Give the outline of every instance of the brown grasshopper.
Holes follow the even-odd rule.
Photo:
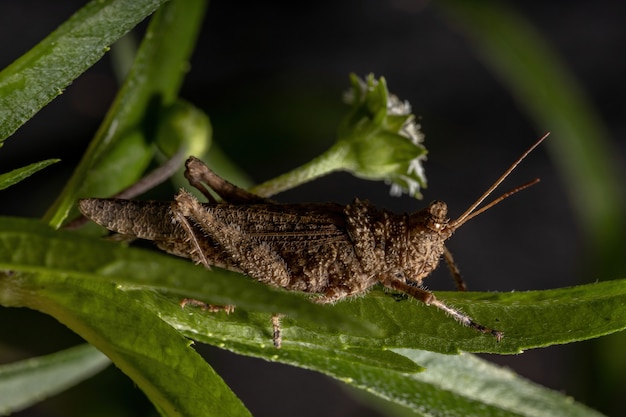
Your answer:
[[[411,214],[396,214],[376,208],[367,202],[356,199],[347,206],[331,203],[281,204],[248,192],[222,179],[198,159],[191,157],[187,160],[185,175],[191,185],[201,191],[209,202],[201,203],[185,190],[180,191],[173,202],[141,201],[113,199],[84,199],[78,204],[83,214],[113,232],[153,241],[161,249],[169,253],[190,259],[208,268],[215,266],[243,273],[261,282],[288,290],[317,294],[313,301],[320,303],[332,303],[348,297],[362,295],[378,283],[389,289],[405,293],[428,305],[435,306],[452,316],[455,320],[480,332],[491,334],[499,341],[503,336],[502,332],[479,324],[465,314],[445,304],[422,286],[422,282],[437,266],[442,255],[448,265],[459,290],[466,289],[458,269],[444,243],[464,223],[515,193],[537,183],[537,178],[506,193],[479,209],[482,203],[532,150],[546,138],[546,134],[516,160],[477,201],[455,220],[448,219],[446,203],[439,201],[431,202],[428,207]],[[273,315],[274,341],[277,348],[281,343],[279,315]],[[218,202],[208,189],[223,199]]]

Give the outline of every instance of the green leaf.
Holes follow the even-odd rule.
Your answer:
[[[283,348],[279,351],[260,348],[267,335],[248,327],[261,327],[267,318],[253,314],[228,316],[228,322],[214,316],[198,315],[183,317],[184,322],[168,308],[167,297],[147,297],[145,293],[140,296],[143,303],[152,304],[165,320],[191,338],[225,348],[243,354],[319,371],[346,383],[408,408],[422,416],[465,416],[469,415],[550,417],[555,416],[596,416],[600,415],[566,396],[531,383],[509,371],[483,361],[467,353],[457,356],[448,355],[409,348],[398,348],[393,345],[437,344],[455,352],[464,345],[471,349],[472,343],[464,343],[460,337],[483,339],[495,346],[495,341],[462,328],[447,317],[439,317],[426,307],[419,309],[412,308],[409,302],[396,302],[381,292],[376,291],[368,297],[330,307],[346,314],[353,313],[351,307],[358,311],[362,320],[388,321],[389,337],[382,339],[353,337],[328,331],[323,325],[284,319]],[[568,336],[565,329],[570,323],[561,323],[560,340],[578,337],[585,327],[585,315],[590,316],[591,327],[598,326],[591,334],[612,331],[596,323],[606,321],[611,330],[624,324],[624,307],[621,308],[621,317],[605,317],[601,307],[607,299],[602,292],[613,293],[616,299],[608,302],[607,311],[624,302],[624,289],[626,281],[621,281],[621,289],[603,285],[591,289],[591,294],[579,298],[589,287],[543,292],[524,293],[519,303],[530,302],[528,309],[535,309],[539,319],[527,332],[544,331],[543,337],[548,340],[554,332],[549,328],[551,317],[544,318],[542,313],[550,309],[547,304],[558,304],[568,297],[571,309],[565,308],[563,314],[571,314],[581,307],[580,315],[571,321],[580,322],[574,329],[575,336]],[[524,313],[524,309],[514,308],[509,313],[513,316]],[[563,292],[553,300],[554,291]],[[522,318],[515,325],[525,326]],[[476,300],[464,303],[470,307]],[[407,305],[408,314],[401,313]],[[504,311],[512,307],[504,305]],[[477,298],[486,294],[476,294]]]
[[[363,383],[371,392],[409,408],[421,416],[472,416],[581,417],[599,417],[601,414],[573,401],[571,397],[545,388],[524,379],[507,369],[499,367],[470,354],[453,356],[408,349],[395,349],[394,351],[426,367],[425,372],[409,375],[403,375],[397,372],[373,373],[365,375]]]
[[[58,159],[50,159],[30,164],[24,167],[16,169],[4,174],[0,174],[0,190],[5,189],[27,178],[40,170],[44,169],[48,166],[61,161]]]
[[[94,0],[81,9],[45,39],[2,71],[0,75],[0,142],[9,136],[43,107],[62,92],[77,77],[101,58],[108,50],[110,45],[158,8],[166,0],[120,0],[104,1]]]
[[[0,414],[4,415],[24,409],[46,398],[61,392],[70,387],[96,374],[110,364],[109,359],[96,349],[89,345],[82,345],[52,354],[0,366],[0,407]]]
[[[190,347],[190,342],[133,297],[133,293],[125,291],[113,284],[104,281],[79,279],[43,272],[38,274],[17,274],[2,283],[0,293],[12,292],[11,300],[13,304],[33,308],[55,317],[105,354],[136,383],[164,416],[249,416],[250,414],[215,371]]]
[[[517,353],[525,349],[592,338],[626,328],[626,279],[557,290],[510,293],[437,293],[439,298],[469,314],[481,323],[496,326],[506,334],[501,342],[460,325],[438,310],[409,299],[397,301],[380,290],[371,291],[366,297],[330,306],[313,305],[294,294],[278,292],[236,274],[216,270],[209,272],[188,262],[161,254],[124,247],[73,233],[53,230],[39,222],[12,218],[0,218],[0,269],[16,271],[0,280],[0,302],[6,306],[26,305],[53,315],[103,351],[154,399],[165,395],[170,406],[183,394],[174,387],[145,385],[146,368],[152,368],[159,358],[142,361],[143,352],[120,356],[151,342],[154,338],[169,340],[176,337],[164,335],[175,329],[187,337],[244,354],[316,370],[419,411],[439,416],[440,397],[451,396],[459,410],[488,405],[492,415],[516,415],[502,403],[493,403],[497,397],[476,400],[464,391],[448,393],[435,382],[418,380],[414,374],[430,364],[422,363],[405,350],[430,350],[443,353],[472,352]],[[238,304],[234,314],[206,313],[192,307],[180,308],[179,301],[185,295],[218,304]],[[283,321],[283,347],[279,350],[272,346],[269,313],[278,311],[289,314]],[[156,381],[185,370],[168,368],[157,375],[150,374],[149,381]],[[129,339],[128,332],[136,335],[118,348],[117,337]],[[187,355],[181,345],[169,358]],[[380,328],[384,334],[367,333],[364,328]],[[425,401],[430,394],[438,401]],[[556,403],[567,401],[557,396]]]
[[[463,352],[515,354],[528,349],[589,339],[626,329],[626,279],[554,290],[507,293],[458,293],[438,292],[439,298],[469,314],[481,323],[495,323],[504,333],[504,338],[499,343],[492,337],[462,326],[438,310],[412,300],[396,301],[382,290],[375,290],[363,298],[324,307],[338,316],[352,318],[385,330],[382,337],[365,337],[345,331],[338,331],[328,328],[322,320],[312,320],[307,317],[295,319],[288,317],[283,320],[283,352],[299,354],[305,351],[335,351],[330,355],[343,355],[342,350],[358,349],[383,350],[402,348],[420,349],[449,354]],[[256,353],[242,349],[255,348],[263,342],[239,331],[243,325],[256,326],[260,323],[254,316],[236,314],[225,318],[209,315],[181,317],[186,321],[180,322],[180,317],[170,317],[163,312],[165,320],[186,331],[190,337],[212,344],[223,344],[225,339],[229,339],[238,352],[248,354]],[[212,329],[210,338],[202,331],[208,328]]]
[[[180,86],[188,68],[188,63],[202,20],[207,0],[174,0],[167,4],[156,13],[149,25],[130,72],[107,115],[74,173],[61,194],[43,218],[55,227],[59,227],[72,209],[77,214],[74,204],[78,197],[110,196],[132,184],[141,176],[154,154],[153,137],[157,119],[165,109],[175,103]],[[182,142],[185,147],[190,145]]]

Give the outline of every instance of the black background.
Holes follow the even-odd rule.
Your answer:
[[[334,174],[279,196],[282,201],[336,201],[345,203],[358,196],[395,211],[414,211],[435,198],[448,202],[452,218],[462,212],[526,148],[552,126],[534,126],[512,96],[477,55],[464,33],[431,3],[396,0],[349,2],[254,2],[212,1],[181,96],[205,110],[212,119],[215,141],[258,182],[301,164],[324,150],[334,141],[335,129],[346,109],[340,98],[348,87],[348,73],[384,75],[392,92],[409,101],[422,126],[429,154],[425,167],[429,183],[423,201],[389,197],[387,185],[358,180],[346,174]],[[538,176],[543,182],[463,226],[448,244],[471,289],[502,291],[556,288],[610,278],[581,274],[593,268],[584,264],[587,247],[554,161],[557,157],[541,146],[511,177],[508,188]],[[107,56],[11,137],[0,152],[1,173],[43,159],[58,157],[64,161],[2,193],[1,215],[40,216],[52,202],[76,164],[118,88]],[[612,150],[624,175],[624,109],[626,62],[624,58],[626,5],[620,2],[577,2],[515,4],[516,9],[534,25],[579,81],[610,133]],[[312,372],[238,356],[209,347],[198,348],[256,416],[381,416],[347,394],[343,384]],[[518,356],[488,356],[536,382],[571,395],[607,413],[616,415],[626,381],[606,389],[607,398],[597,398],[589,370],[580,369],[593,342],[533,350]],[[4,1],[0,7],[0,69],[17,59],[85,3],[78,1],[27,1]],[[0,362],[5,362],[52,351],[77,341],[52,320],[28,311],[0,309]],[[136,414],[152,413],[139,391],[118,371],[110,369],[93,380],[21,415],[58,416],[62,407],[76,408],[76,393],[97,403],[117,402],[136,405]],[[427,280],[433,291],[454,288],[444,267]]]

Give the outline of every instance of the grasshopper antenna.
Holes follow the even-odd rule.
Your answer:
[[[455,230],[468,221],[516,193],[525,189],[539,182],[540,178],[536,178],[509,191],[503,194],[478,210],[477,209],[488,196],[499,186],[520,163],[540,144],[549,136],[550,132],[547,132],[520,156],[483,194],[462,214],[455,220],[451,221],[448,225],[450,229]]]

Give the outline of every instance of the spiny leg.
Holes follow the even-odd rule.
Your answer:
[[[209,311],[207,312],[214,313],[223,311],[227,314],[234,312],[236,306],[230,305],[223,305],[225,306],[208,304],[204,302],[194,299],[190,298],[186,298],[181,300],[179,304],[184,309],[187,305],[191,305],[197,307],[198,307],[204,311]]]
[[[272,315],[271,320],[273,331],[273,343],[276,349],[280,349],[282,345],[282,337],[281,320],[284,315],[276,313]]]
[[[192,156],[188,158],[185,164],[186,168],[184,175],[190,184],[197,189],[212,203],[217,203],[216,199],[212,196],[208,189],[203,184],[205,184],[225,201],[231,204],[244,204],[268,202],[268,200],[251,193],[238,187],[227,181],[219,176],[200,160]]]
[[[184,215],[179,206],[178,202],[173,202],[171,209],[173,217],[173,220],[177,222],[184,230],[187,238],[192,247],[192,251],[190,255],[195,252],[197,254],[198,260],[205,268],[210,270],[211,267],[198,241],[198,239],[191,225],[187,219]]]
[[[329,289],[324,293],[311,299],[312,302],[319,304],[333,304],[355,294],[355,292],[351,291],[347,288],[339,286],[336,286]]]
[[[444,251],[443,253],[444,259],[456,284],[457,290],[462,291],[466,291],[467,287],[462,277],[459,269],[456,264],[450,251],[444,245]]]
[[[489,328],[475,322],[472,318],[453,308],[448,306],[436,298],[434,294],[422,288],[408,285],[404,282],[387,275],[380,277],[380,282],[386,287],[395,290],[401,291],[406,293],[427,305],[432,305],[447,313],[463,325],[470,327],[481,333],[492,334],[498,342],[503,338],[503,332]]]
[[[179,223],[185,231],[190,244],[197,255],[199,261],[205,268],[210,270],[211,268],[209,263],[203,252],[193,228],[175,201],[172,205],[172,213],[175,221]],[[225,306],[208,304],[199,300],[188,298],[184,298],[180,303],[181,308],[183,308],[187,305],[192,305],[200,308],[205,311],[214,312],[224,311],[228,314],[234,311],[235,306],[231,305],[223,305]]]

